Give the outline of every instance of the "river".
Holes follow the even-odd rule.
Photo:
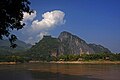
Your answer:
[[[95,64],[97,65],[93,64],[62,64],[46,63],[27,63],[23,64],[9,65],[0,65],[0,80],[120,80],[120,65],[118,64]]]

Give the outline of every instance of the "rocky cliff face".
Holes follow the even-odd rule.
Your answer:
[[[62,54],[83,54],[84,53],[89,54],[94,53],[94,50],[88,46],[88,44],[86,42],[75,35],[73,35],[70,33],[65,31],[61,33],[58,38],[60,40],[61,44],[59,48],[59,53]]]
[[[31,47],[30,52],[33,52],[35,54],[40,54],[44,55],[46,54],[56,56],[63,54],[90,54],[97,53],[108,52],[109,54],[110,50],[109,50],[106,48],[105,48],[102,46],[94,44],[95,45],[91,44],[88,44],[83,40],[75,35],[72,34],[68,32],[64,31],[65,32],[61,32],[58,38],[54,38],[50,36],[43,36],[45,37],[36,44],[37,45],[32,46],[32,49]]]

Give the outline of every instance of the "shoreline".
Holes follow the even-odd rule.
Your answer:
[[[36,61],[30,61],[29,63],[28,61],[28,65],[30,63],[44,63],[57,64],[120,64],[120,61],[52,61],[48,62]],[[20,63],[14,62],[0,62],[0,65],[13,65],[18,64]]]
[[[120,64],[120,61],[58,61],[56,62],[47,62],[50,63],[57,63],[60,64],[58,63],[63,64]]]
[[[9,64],[10,65],[14,65],[18,63],[14,62],[0,62],[0,65],[8,65]]]
[[[45,63],[58,64],[120,64],[120,61],[55,61],[45,62],[37,61],[33,61],[28,63]]]

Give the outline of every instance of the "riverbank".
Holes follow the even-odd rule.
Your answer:
[[[28,63],[46,63],[59,64],[120,64],[120,61],[52,61],[48,62],[44,61],[45,62],[41,61],[31,61]],[[15,62],[0,62],[0,65],[14,65],[18,63]]]
[[[120,64],[120,61],[52,61],[48,62],[34,61],[30,61],[30,63],[49,63],[62,64]]]
[[[8,64],[12,65],[17,63],[15,62],[0,62],[0,65],[5,64],[7,65]]]
[[[57,63],[68,64],[66,63],[71,64],[120,64],[120,61],[56,61],[58,62],[52,61],[54,62],[48,62],[51,63]]]

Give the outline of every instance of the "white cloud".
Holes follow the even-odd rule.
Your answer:
[[[44,13],[42,16],[43,18],[41,21],[37,20],[36,20],[32,22],[32,26],[30,26],[34,29],[32,30],[46,30],[54,27],[57,26],[64,24],[65,22],[64,18],[65,14],[65,13],[59,10],[55,10],[53,11]]]
[[[34,20],[36,16],[37,17],[36,13],[38,12],[34,11],[30,16],[28,13],[24,13],[24,17],[23,22],[27,24],[22,30],[22,31],[20,32],[25,34],[20,37],[23,38],[24,36],[24,41],[28,43],[34,44],[43,38],[44,35],[48,35],[50,30],[52,30],[50,29],[64,24],[65,22],[64,18],[65,14],[65,13],[59,10],[53,10],[55,11],[46,12],[43,14],[42,15],[43,19],[41,20]]]
[[[25,12],[23,14],[23,22],[30,21],[32,21],[36,16],[36,11],[33,11],[35,12],[30,14]]]

